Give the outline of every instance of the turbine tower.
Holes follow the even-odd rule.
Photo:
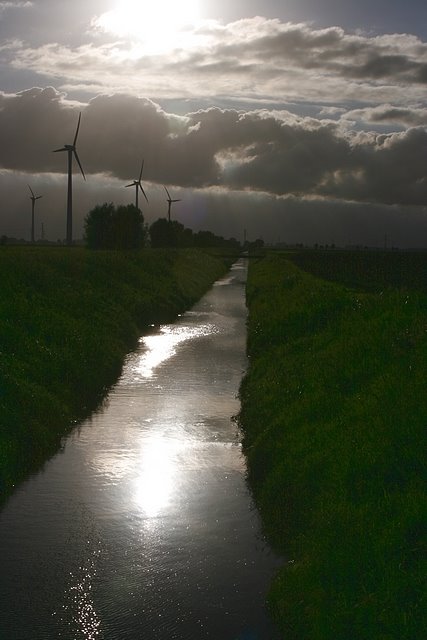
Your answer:
[[[35,204],[36,200],[37,200],[43,197],[42,195],[36,196],[30,186],[29,184],[28,186],[31,193],[31,194],[30,198],[32,202],[32,207],[31,228],[31,243],[35,242],[34,221]]]
[[[79,131],[81,116],[81,112],[79,115],[77,127],[73,143],[71,144],[66,144],[61,148],[54,150],[54,152],[59,152],[66,151],[68,154],[68,181],[67,204],[67,216],[66,239],[67,245],[72,245],[72,161],[74,156],[82,173],[84,180],[86,180],[85,175],[76,150],[76,144]]]
[[[170,223],[171,211],[171,207],[172,203],[178,202],[182,200],[180,199],[171,199],[170,195],[166,187],[164,186],[167,196],[168,208],[168,220]]]
[[[145,198],[148,204],[148,199],[144,190],[141,183],[142,176],[144,164],[144,160],[143,159],[139,176],[139,179],[135,180],[131,183],[127,185],[126,186],[126,187],[130,187],[134,186],[135,188],[136,195],[135,196],[135,205],[136,209],[139,209],[138,200],[139,193],[139,189],[140,189]]]

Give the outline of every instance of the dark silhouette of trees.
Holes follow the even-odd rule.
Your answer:
[[[221,236],[218,236],[209,231],[198,231],[194,236],[194,246],[201,247],[229,247],[233,248],[238,249],[240,248],[240,244],[235,238],[225,239]]]
[[[180,223],[174,220],[169,221],[165,218],[161,218],[152,223],[149,229],[152,248],[165,247],[172,247],[176,248],[183,247],[198,247],[202,248],[217,247],[231,247],[237,249],[241,248],[239,242],[233,238],[226,241],[222,236],[218,236],[209,231],[199,231],[195,233],[190,229],[185,227]]]
[[[120,205],[116,207],[111,203],[104,203],[93,208],[87,215],[85,219],[85,240],[88,247],[94,249],[137,249],[144,246],[146,238],[146,229],[144,225],[144,218],[142,212],[132,204],[128,205]]]
[[[118,206],[113,215],[112,222],[112,231],[115,244],[115,248],[122,249],[135,249],[143,247],[145,243],[146,231],[144,224],[144,218],[141,210],[131,204],[124,206]]]
[[[176,221],[169,221],[165,218],[160,218],[151,224],[149,230],[151,241],[151,245],[153,248],[166,247],[175,247],[192,246],[192,233],[190,229],[186,229],[182,224]]]
[[[84,233],[85,241],[88,247],[93,249],[110,248],[112,232],[112,218],[114,210],[114,205],[111,203],[103,203],[105,204],[95,206],[87,215],[84,222]]]
[[[192,230],[186,227],[177,221],[174,220],[170,221],[164,218],[160,218],[151,225],[149,231],[151,239],[151,247],[190,247],[194,246],[194,236]]]
[[[261,249],[264,247],[264,243],[263,239],[259,238],[257,238],[257,239],[251,242],[247,242],[245,246],[246,249],[250,251],[256,251]]]
[[[84,224],[84,236],[87,247],[93,249],[136,249],[144,247],[149,233],[151,247],[155,248],[168,247],[173,248],[196,247],[204,248],[215,247],[227,247],[235,249],[240,249],[240,243],[234,238],[227,240],[209,231],[199,231],[195,233],[176,220],[169,221],[165,218],[160,218],[153,222],[149,228],[144,224],[144,218],[142,212],[132,204],[126,206],[122,205],[115,207],[112,202],[96,206],[87,214]]]

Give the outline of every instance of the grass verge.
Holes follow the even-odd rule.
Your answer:
[[[248,460],[248,477],[268,535],[273,543],[288,559],[274,581],[269,598],[270,611],[287,640],[420,640],[427,629],[426,574],[427,505],[425,460],[427,413],[427,296],[423,291],[404,287],[404,282],[388,287],[371,276],[369,292],[320,279],[296,266],[286,254],[270,254],[260,261],[250,263],[247,290],[249,313],[248,336],[249,369],[241,387],[241,424],[244,434],[244,447]],[[325,265],[312,254],[311,259],[294,257],[296,263],[324,272]],[[353,285],[365,281],[362,262],[351,275]],[[327,265],[336,281],[340,270]]]
[[[137,252],[91,251],[81,249],[26,247],[3,247],[0,251],[0,504],[10,492],[16,483],[41,465],[60,445],[62,437],[74,422],[83,418],[99,403],[108,388],[118,377],[126,353],[135,346],[139,334],[151,324],[170,321],[200,298],[213,282],[226,271],[234,258],[214,251],[190,250],[146,250]]]

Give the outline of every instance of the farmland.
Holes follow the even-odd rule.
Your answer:
[[[248,352],[251,365],[241,388],[242,407],[240,417],[249,468],[248,477],[269,538],[284,557],[284,565],[270,589],[269,607],[286,640],[420,639],[426,626],[426,559],[425,554],[427,499],[425,490],[427,333],[426,254],[323,252],[273,253],[250,265],[247,293],[249,312]]]

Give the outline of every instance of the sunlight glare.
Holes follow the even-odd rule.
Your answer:
[[[154,518],[168,505],[173,493],[175,476],[178,470],[177,465],[177,452],[181,448],[178,442],[159,436],[154,436],[148,441],[144,439],[141,451],[141,472],[136,481],[136,488],[134,499],[144,513],[149,518]]]
[[[168,325],[161,327],[159,334],[144,336],[141,341],[144,349],[134,372],[138,377],[147,378],[153,377],[155,368],[176,354],[176,350],[179,344],[187,341],[193,339],[208,335],[215,330],[213,325],[207,324],[193,327],[189,326],[180,326]]]
[[[193,39],[192,30],[200,19],[199,0],[182,0],[178,2],[171,0],[154,0],[150,2],[137,0],[124,0],[117,3],[113,9],[104,13],[94,21],[95,27],[103,31],[115,34],[121,37],[131,38],[141,43],[147,53],[160,53],[177,48],[189,48]]]

